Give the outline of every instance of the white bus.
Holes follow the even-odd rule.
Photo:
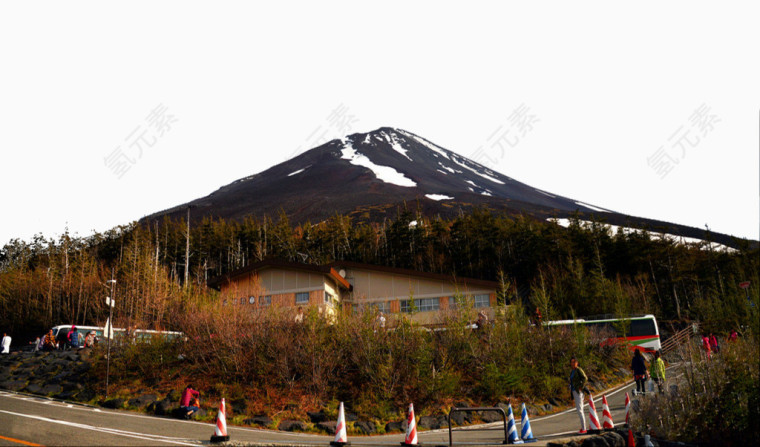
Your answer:
[[[136,341],[147,341],[158,336],[163,337],[169,340],[184,336],[182,332],[137,329],[133,331],[133,336]],[[89,332],[94,331],[98,339],[102,339],[105,332],[105,327],[87,326],[75,326],[79,335],[80,346],[83,345],[84,338]],[[62,330],[67,335],[73,325],[60,325],[52,327],[53,335],[57,339]],[[127,333],[126,329],[113,327],[114,338],[118,338],[125,337]]]
[[[606,329],[616,334],[616,337],[608,339],[608,342],[615,342],[626,343],[631,351],[640,348],[643,352],[652,353],[661,349],[660,335],[657,322],[654,315],[648,314],[646,315],[634,316],[622,319],[609,316],[599,317],[590,317],[573,320],[562,320],[545,322],[544,325],[549,326],[566,326],[580,324],[590,328],[602,329]],[[623,326],[627,329],[626,333],[622,333]]]

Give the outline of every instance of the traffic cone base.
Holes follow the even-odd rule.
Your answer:
[[[351,442],[345,442],[335,441],[331,441],[330,444],[331,446],[336,447],[350,446],[351,444]]]
[[[214,443],[218,443],[225,442],[229,441],[230,437],[228,435],[224,436],[220,436],[212,435],[210,441],[210,442]]]

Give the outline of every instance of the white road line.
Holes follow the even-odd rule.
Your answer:
[[[81,429],[94,431],[122,436],[154,442],[160,442],[169,443],[177,445],[196,446],[199,443],[188,443],[190,440],[178,438],[169,438],[158,435],[153,435],[126,431],[104,427],[96,427],[88,425],[53,419],[47,418],[40,416],[12,412],[0,409],[0,413],[5,413],[10,415],[38,420],[46,422],[59,424]]]

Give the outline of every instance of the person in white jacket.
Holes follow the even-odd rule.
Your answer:
[[[0,346],[2,346],[2,350],[1,353],[4,354],[9,354],[10,352],[11,341],[11,337],[5,333],[4,334]]]

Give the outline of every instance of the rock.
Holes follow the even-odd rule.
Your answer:
[[[601,436],[594,436],[589,438],[584,439],[580,446],[581,447],[610,447],[606,439]]]
[[[344,414],[346,422],[353,422],[358,420],[358,416],[356,414],[348,412],[344,412]]]
[[[312,423],[318,423],[327,421],[327,417],[323,410],[322,410],[318,412],[307,412],[307,414],[309,418]]]
[[[377,427],[375,423],[371,421],[357,421],[353,424],[355,428],[362,433],[368,435],[372,434],[377,433]]]
[[[90,401],[96,397],[95,392],[87,388],[83,390],[76,394],[76,400],[83,402],[87,402]]]
[[[544,405],[543,404],[542,409],[546,412],[551,412],[553,410],[553,406],[550,404],[548,403]]]
[[[452,412],[450,415],[452,426],[459,426],[464,425],[466,420],[464,412],[455,411],[457,412]]]
[[[389,433],[392,432],[405,432],[408,426],[406,419],[405,421],[391,422],[387,423],[385,427],[385,431]]]
[[[36,383],[32,383],[28,385],[27,385],[25,389],[26,392],[34,394],[39,394],[43,387],[40,385]]]
[[[56,384],[47,384],[40,390],[40,394],[45,395],[49,395],[53,394],[56,395],[62,392],[63,390],[61,386]]]
[[[232,414],[243,415],[247,413],[247,401],[242,398],[237,398],[239,399],[234,399],[230,401],[230,407],[232,410]]]
[[[305,423],[300,421],[285,420],[280,422],[278,426],[278,430],[285,431],[304,431],[308,428]]]
[[[626,447],[627,441],[627,436],[623,437],[620,433],[616,432],[607,432],[601,435],[602,438],[606,439],[608,446],[613,447]]]
[[[71,390],[69,391],[65,391],[55,396],[56,397],[63,400],[70,400],[74,398],[76,394],[76,390]]]
[[[130,402],[135,401],[135,406],[140,407],[144,407],[149,405],[153,402],[156,401],[157,397],[155,394],[143,394],[135,398],[130,400]]]
[[[114,398],[102,402],[101,405],[102,407],[112,409],[118,409],[123,408],[125,401],[124,399],[118,398]]]
[[[553,398],[549,398],[548,401],[551,405],[556,406],[560,406],[560,402],[558,402],[555,398],[551,397]]]
[[[503,417],[501,412],[497,411],[483,411],[481,415],[481,420],[484,422],[488,423],[500,421],[503,421]]]
[[[179,402],[179,401],[181,397],[181,393],[176,390],[172,390],[167,394],[165,399],[169,399],[170,402]]]
[[[418,425],[421,428],[433,430],[441,427],[437,418],[430,416],[423,416],[419,418]]]
[[[273,419],[263,415],[257,416],[246,419],[242,422],[247,425],[256,425],[264,427],[269,427],[273,423]]]
[[[168,397],[158,401],[156,401],[149,405],[148,410],[159,416],[169,415],[171,411],[172,402]]]
[[[325,422],[320,422],[316,424],[317,428],[324,431],[330,435],[335,435],[336,431],[337,421],[323,421]]]

